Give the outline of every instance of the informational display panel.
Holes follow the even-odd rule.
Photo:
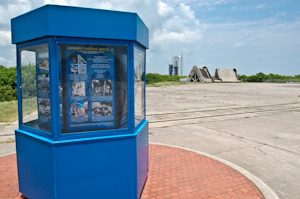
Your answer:
[[[39,123],[40,125],[51,126],[50,107],[50,103],[49,74],[49,58],[48,47],[41,47],[36,49],[36,59],[37,75],[37,91],[38,109]]]
[[[87,47],[86,45],[65,45],[65,49],[61,49],[66,56],[66,63],[63,69],[66,73],[63,73],[66,77],[62,90],[64,91],[64,97],[66,97],[65,103],[61,104],[62,108],[61,112],[68,113],[63,115],[67,116],[67,122],[62,124],[67,131],[77,130],[103,128],[111,128],[116,126],[115,107],[115,69],[114,48]],[[63,111],[64,108],[67,111]]]
[[[128,128],[127,82],[127,50],[128,46],[124,45],[79,44],[64,43],[58,43],[58,50],[59,85],[61,130],[62,133],[73,133],[91,131],[97,131],[111,129],[124,129]]]

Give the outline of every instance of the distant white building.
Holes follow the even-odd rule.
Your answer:
[[[172,54],[172,58],[174,73],[174,75],[177,75],[182,76],[183,74],[183,56],[181,53],[181,56],[173,56]]]

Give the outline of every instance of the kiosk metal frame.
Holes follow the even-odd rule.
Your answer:
[[[30,199],[39,198],[47,199],[82,198],[139,198],[146,180],[148,171],[148,123],[145,112],[145,87],[146,77],[145,73],[146,63],[144,58],[144,75],[140,76],[143,87],[143,117],[136,123],[135,102],[135,47],[144,52],[145,58],[148,45],[148,29],[137,14],[103,10],[51,5],[47,5],[12,19],[12,43],[17,44],[17,66],[19,121],[19,127],[16,131],[16,140],[19,186],[20,192]],[[126,113],[128,120],[125,128],[84,130],[68,133],[62,133],[60,110],[60,93],[59,48],[59,44],[97,45],[110,46],[121,46],[126,47],[127,82],[127,109]],[[24,104],[22,97],[22,64],[21,49],[47,44],[49,61],[49,98],[50,106],[49,127],[51,132],[25,125],[22,112]],[[87,30],[72,31],[68,30],[74,25],[73,20],[85,23],[82,28]],[[103,23],[106,28],[90,27],[97,21]],[[69,18],[62,19],[62,16],[73,16]],[[122,32],[118,31],[121,27]]]

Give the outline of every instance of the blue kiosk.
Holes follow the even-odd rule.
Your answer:
[[[17,45],[17,68],[19,119],[19,129],[15,130],[16,140],[19,186],[20,192],[30,199],[75,199],[92,198],[115,199],[130,199],[139,198],[146,180],[148,171],[148,123],[145,119],[145,59],[148,46],[148,29],[138,15],[134,13],[51,5],[46,5],[15,18],[11,20],[12,32],[12,43]]]

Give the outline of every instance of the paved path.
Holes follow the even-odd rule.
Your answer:
[[[226,165],[208,157],[196,153],[181,149],[171,147],[156,145],[150,145],[149,153],[150,153],[148,178],[142,194],[141,199],[165,199],[170,198],[175,199],[194,198],[192,199],[225,198],[237,199],[239,198],[260,199],[264,198],[260,191],[252,182],[239,172]],[[16,160],[15,154],[0,158],[0,199],[22,199],[22,194],[18,192],[18,186]]]

